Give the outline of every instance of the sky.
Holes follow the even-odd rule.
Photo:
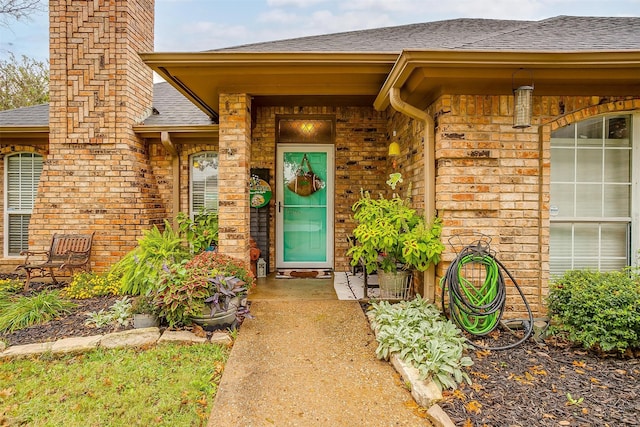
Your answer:
[[[155,52],[201,51],[252,43],[339,32],[460,18],[478,18],[532,20],[539,20],[560,15],[589,16],[640,16],[640,0],[382,0],[155,0]],[[17,57],[25,55],[42,61],[48,59],[48,16],[46,10],[25,21],[9,21],[8,26],[0,26],[0,59],[7,59],[11,52]],[[43,0],[43,6],[47,7],[48,2]]]

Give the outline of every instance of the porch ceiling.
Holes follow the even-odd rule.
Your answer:
[[[196,104],[212,118],[217,119],[219,107],[219,94],[224,93],[246,93],[254,96],[257,102],[264,104],[289,103],[295,101],[310,104],[321,101],[342,104],[347,102],[371,105],[397,58],[397,54],[381,53],[257,53],[235,52],[203,52],[199,53],[146,53],[140,55],[144,62]]]
[[[640,51],[592,52],[545,52],[431,51],[409,50],[402,53],[376,99],[374,105],[376,109],[383,110],[389,106],[389,92],[392,87],[401,88],[402,98],[411,105],[424,109],[442,94],[497,95],[511,95],[515,87],[534,83],[534,95],[640,96]]]
[[[406,50],[399,55],[389,53],[336,53],[302,52],[291,53],[239,52],[165,53],[146,53],[140,55],[144,62],[180,91],[217,122],[220,93],[246,93],[253,96],[257,105],[372,105],[380,111],[389,107],[389,90],[394,87],[400,88],[403,100],[423,110],[442,94],[497,95],[510,95],[517,86],[534,83],[534,95],[567,95],[640,96],[640,51],[534,52],[498,51]]]

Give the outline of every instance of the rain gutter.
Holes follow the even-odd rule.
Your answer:
[[[424,126],[424,182],[425,193],[424,196],[425,215],[428,222],[432,222],[435,218],[436,214],[435,201],[435,151],[434,134],[435,124],[433,119],[427,112],[405,102],[400,95],[400,89],[396,87],[391,87],[389,91],[389,98],[391,106],[396,111],[409,117],[423,122]],[[424,274],[424,283],[423,296],[431,302],[435,302],[435,269],[432,264]]]

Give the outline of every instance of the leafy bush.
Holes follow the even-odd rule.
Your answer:
[[[121,277],[120,289],[123,294],[136,295],[144,295],[155,289],[163,267],[178,263],[190,256],[189,251],[184,245],[183,239],[174,231],[169,223],[165,221],[164,231],[160,231],[157,226],[143,232],[143,237],[138,241],[139,245],[127,254],[111,268],[111,273],[117,277]]]
[[[378,343],[376,354],[378,358],[387,360],[394,352],[404,361],[414,366],[419,372],[423,380],[430,377],[439,388],[457,388],[457,384],[466,381],[470,384],[471,380],[461,368],[474,364],[469,357],[463,356],[463,352],[468,346],[460,330],[451,322],[445,319],[437,308],[419,296],[413,300],[392,304],[385,301],[373,303],[368,315],[375,330]]]
[[[623,271],[601,272],[585,270],[574,270],[566,272],[563,276],[551,283],[548,304],[549,313],[552,319],[551,333],[566,334],[570,340],[580,344],[589,349],[600,349],[607,352],[615,349],[622,353],[628,348],[640,348],[640,275],[629,269]]]
[[[441,220],[437,218],[431,224],[427,224],[424,216],[411,208],[409,199],[402,199],[394,193],[392,198],[386,199],[381,195],[377,198],[371,197],[370,193],[362,191],[361,197],[352,207],[357,227],[353,230],[354,244],[346,253],[352,257],[351,265],[363,263],[368,273],[378,270],[386,272],[395,272],[399,269],[425,271],[432,264],[437,264],[444,247],[440,239],[442,228]],[[388,183],[395,191],[395,185],[402,180],[400,173],[391,174]]]
[[[37,324],[42,324],[63,314],[69,313],[76,305],[62,298],[59,291],[44,291],[31,296],[12,296],[4,298],[0,298],[0,332],[13,332]]]
[[[176,218],[180,234],[185,238],[194,254],[196,254],[218,245],[218,214],[214,212],[201,211],[192,220],[186,213],[180,212]]]
[[[230,299],[236,296],[246,295],[249,288],[253,285],[254,279],[249,267],[239,260],[216,252],[206,251],[195,256],[189,261],[174,265],[162,275],[154,301],[159,308],[159,315],[166,318],[170,326],[189,323],[192,316],[200,316],[206,300],[218,294],[216,302],[220,305],[225,306],[224,302],[220,304],[220,293],[224,294],[221,298]],[[230,279],[235,277],[241,281],[241,286]]]
[[[63,289],[63,295],[68,298],[77,299],[87,299],[101,296],[118,295],[120,290],[120,279],[112,272],[102,274],[91,272],[81,272],[74,275],[70,284]]]

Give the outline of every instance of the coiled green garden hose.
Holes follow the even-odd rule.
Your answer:
[[[440,282],[442,293],[442,306],[445,307],[445,292],[449,293],[449,313],[456,324],[465,331],[474,336],[485,336],[497,328],[504,313],[506,301],[506,287],[503,272],[510,278],[518,291],[527,309],[529,322],[524,321],[525,335],[515,343],[498,347],[487,347],[479,345],[470,340],[470,344],[478,348],[493,350],[503,350],[515,347],[528,339],[533,331],[533,314],[523,293],[516,281],[507,269],[496,258],[486,242],[479,241],[474,244],[465,247],[452,262]],[[468,271],[472,272],[474,277],[470,278],[465,276]]]

